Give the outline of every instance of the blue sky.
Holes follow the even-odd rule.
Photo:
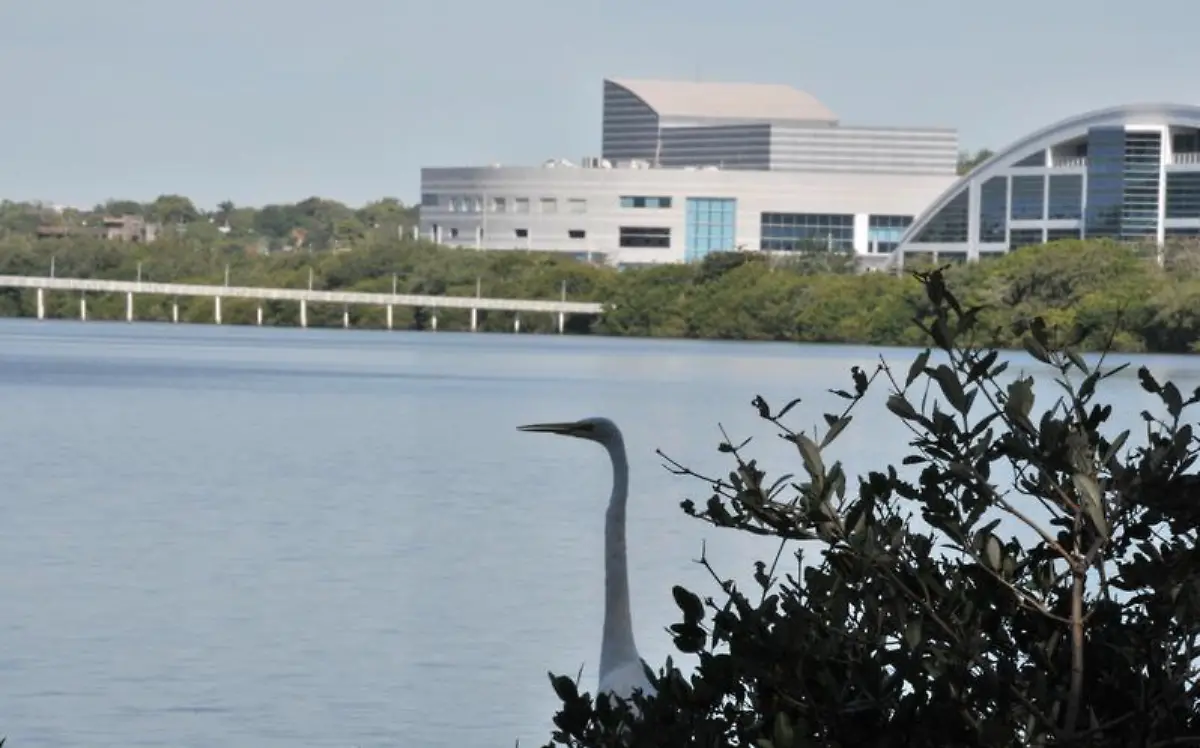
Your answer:
[[[1154,100],[1200,103],[1200,74],[1187,59],[1196,0],[1142,0],[1136,3],[1026,0],[966,4],[960,0],[801,2],[791,0],[506,0],[502,2],[391,0],[13,0],[0,6],[0,83],[6,95],[0,123],[0,198],[37,199],[86,206],[112,196],[148,199],[165,192],[185,193],[207,208],[226,198],[245,205],[295,200],[316,194],[356,204],[384,195],[416,200],[420,166],[526,162],[598,154],[602,79],[607,76],[676,78],[787,83],[815,94],[849,124],[955,126],[965,148],[998,147],[1060,117],[1109,104]]]

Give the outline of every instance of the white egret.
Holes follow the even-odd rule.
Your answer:
[[[627,700],[637,688],[648,696],[654,694],[635,644],[632,625],[626,554],[625,520],[628,491],[628,465],[623,436],[617,425],[607,418],[593,417],[570,423],[545,423],[520,426],[521,431],[565,435],[597,442],[606,449],[611,459],[613,474],[612,492],[606,515],[605,538],[605,601],[598,690]]]

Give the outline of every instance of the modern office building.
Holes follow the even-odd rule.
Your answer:
[[[912,220],[956,180],[957,131],[941,128],[847,126],[813,96],[784,85],[628,80],[604,81],[601,155],[573,163],[556,158],[537,166],[489,166],[421,169],[421,235],[441,243],[495,250],[520,249],[567,252],[624,265],[690,261],[716,250],[745,249],[784,252],[816,247],[876,255],[892,251]]]
[[[1168,236],[1200,236],[1200,107],[1166,104],[1141,104],[1097,110],[1063,120],[1017,141],[957,181],[927,208],[907,230],[889,264],[902,264],[905,257],[932,255],[939,260],[972,260],[996,255],[1023,246],[1064,239],[1097,237],[1164,242]]]

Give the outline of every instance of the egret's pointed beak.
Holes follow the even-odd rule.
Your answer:
[[[580,424],[573,422],[564,422],[560,423],[547,423],[524,425],[518,427],[518,431],[538,433],[550,433],[562,435],[574,435],[580,432]]]

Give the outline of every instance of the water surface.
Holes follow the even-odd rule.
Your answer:
[[[672,651],[665,627],[678,619],[669,588],[677,582],[711,593],[714,586],[694,563],[704,543],[721,573],[745,579],[752,559],[774,555],[770,542],[714,531],[680,514],[682,497],[706,498],[701,485],[662,470],[655,448],[712,473],[729,470],[716,451],[719,422],[737,439],[750,435],[771,472],[801,470],[794,452],[757,419],[748,401],[759,392],[777,404],[802,395],[795,425],[811,424],[840,403],[824,390],[847,387],[850,365],[872,366],[879,352],[866,348],[519,336],[16,321],[0,321],[0,728],[15,748],[74,746],[506,746],[543,744],[556,703],[545,672],[583,673],[585,687],[594,688],[602,611],[602,524],[610,472],[600,447],[575,440],[515,432],[518,424],[607,414],[625,429],[632,471],[629,541],[634,620],[642,655],[656,664]],[[855,471],[900,458],[907,433],[875,403],[843,437],[836,452]],[[1195,386],[1197,367],[1191,358],[1147,358],[1156,372]],[[1149,403],[1128,375],[1113,385],[1131,407]],[[885,352],[905,372],[912,352]]]

